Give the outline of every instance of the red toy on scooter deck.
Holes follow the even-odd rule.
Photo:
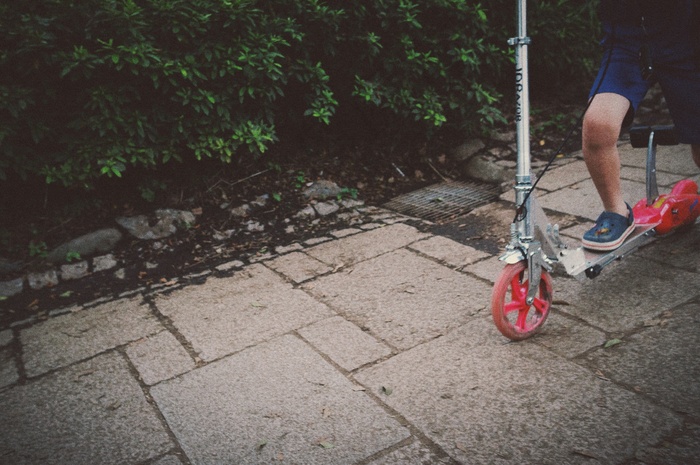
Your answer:
[[[682,180],[675,185],[669,194],[659,196],[656,181],[656,151],[657,145],[667,146],[679,144],[674,126],[637,126],[630,129],[630,144],[636,148],[647,148],[646,175],[647,198],[639,201],[633,208],[635,223],[642,225],[655,225],[655,232],[660,235],[665,235],[685,225],[693,224],[700,214],[700,198],[697,184],[690,180]]]
[[[635,228],[619,248],[608,252],[599,252],[569,247],[559,238],[558,225],[551,225],[535,197],[530,165],[529,114],[527,50],[530,40],[526,35],[526,0],[517,0],[518,36],[509,40],[509,44],[515,47],[517,108],[516,121],[518,155],[515,187],[516,215],[511,227],[511,239],[501,260],[507,264],[494,284],[491,305],[494,322],[502,334],[512,340],[526,339],[539,331],[550,313],[553,296],[553,283],[550,273],[555,265],[563,265],[569,275],[581,280],[598,276],[604,267],[654,240],[655,236],[668,234],[683,226],[693,224],[700,215],[700,197],[697,184],[689,179],[677,183],[669,194],[659,195],[656,182],[656,145],[677,145],[673,126],[639,127],[630,129],[631,141],[634,147],[647,147],[646,180],[647,198],[640,201],[633,207]]]
[[[655,231],[660,235],[665,235],[683,226],[693,224],[700,215],[700,198],[697,184],[690,180],[682,180],[675,185],[670,194],[660,195],[649,207],[646,199],[640,200],[633,208],[636,224],[656,224]]]

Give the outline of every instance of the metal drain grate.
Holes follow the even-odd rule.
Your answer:
[[[501,192],[498,186],[483,183],[461,182],[451,181],[429,186],[397,197],[384,204],[385,208],[407,215],[437,222],[465,214],[479,207],[497,200]]]

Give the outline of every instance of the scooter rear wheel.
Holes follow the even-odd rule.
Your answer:
[[[547,271],[543,269],[538,291],[532,304],[527,304],[528,280],[528,269],[527,262],[523,260],[517,263],[506,265],[495,284],[492,296],[492,315],[495,323],[500,332],[509,339],[517,341],[530,337],[540,330],[548,316],[552,301],[553,290],[551,277]]]

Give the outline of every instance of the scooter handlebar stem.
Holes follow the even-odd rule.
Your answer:
[[[515,110],[517,158],[515,196],[516,203],[518,211],[525,213],[515,220],[520,243],[526,242],[532,239],[535,225],[533,217],[529,214],[530,210],[530,192],[532,188],[531,162],[529,130],[529,117],[530,113],[529,96],[528,47],[531,41],[527,34],[526,20],[527,12],[527,0],[517,0],[517,36],[508,40],[508,44],[514,47],[515,65],[515,81],[516,101]]]
[[[526,20],[527,12],[527,0],[517,0],[517,27],[518,37],[513,38],[508,41],[515,49],[516,80],[515,78],[516,102],[515,114],[517,141],[517,183],[528,182],[531,177],[530,144],[529,131],[529,116],[530,112],[529,97],[528,46],[531,42],[527,34]]]

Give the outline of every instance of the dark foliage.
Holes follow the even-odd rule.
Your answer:
[[[385,0],[363,1],[279,0],[272,2],[253,0],[26,0],[2,3],[0,13],[0,180],[39,180],[75,188],[92,188],[99,177],[121,177],[128,168],[158,169],[172,160],[211,159],[226,163],[261,154],[279,140],[311,132],[340,137],[361,137],[371,133],[413,134],[425,139],[448,130],[479,136],[503,120],[501,97],[511,93],[511,53],[505,42],[514,32],[515,1],[487,0],[478,3],[461,0]],[[589,81],[596,44],[592,1],[532,1],[533,87],[551,89],[570,81]]]

